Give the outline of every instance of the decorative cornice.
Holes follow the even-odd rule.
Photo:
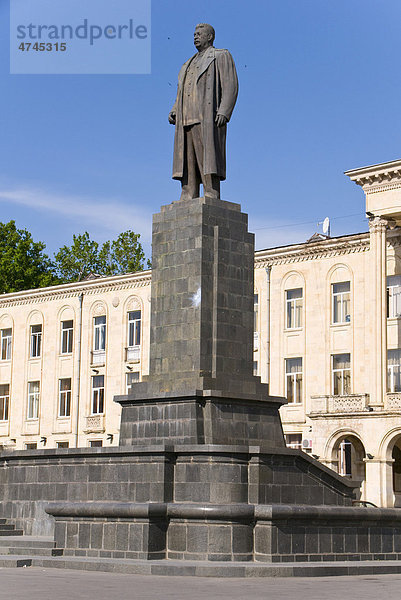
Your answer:
[[[373,165],[352,170],[346,171],[345,174],[358,185],[362,187],[366,194],[369,194],[401,188],[401,160],[396,160],[390,162]]]
[[[73,298],[78,297],[82,294],[87,295],[95,295],[102,293],[113,291],[139,288],[149,286],[151,282],[151,271],[148,270],[143,272],[107,277],[75,283],[59,285],[31,290],[26,290],[10,294],[4,294],[0,296],[0,308],[4,308],[21,305],[38,303],[67,298]]]
[[[312,243],[305,243],[258,251],[255,254],[255,268],[261,268],[275,265],[304,262],[305,261],[329,258],[362,252],[369,251],[370,247],[369,233],[364,233],[351,236],[345,236],[338,238],[332,238]]]

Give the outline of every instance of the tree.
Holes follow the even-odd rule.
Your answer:
[[[88,232],[73,236],[73,244],[69,247],[64,245],[55,255],[56,266],[61,280],[65,282],[79,281],[86,278],[92,274],[106,276],[139,271],[143,270],[145,256],[140,240],[140,235],[128,230],[119,235],[116,240],[106,242],[100,247],[96,241],[91,240]]]
[[[14,219],[7,223],[0,223],[0,293],[11,293],[26,289],[49,286],[58,282],[54,272],[54,266],[48,256],[43,252],[46,246],[43,242],[34,242],[31,234],[25,229],[17,229]]]
[[[81,281],[93,273],[99,273],[102,269],[99,259],[99,244],[95,241],[91,240],[87,231],[83,234],[73,235],[73,242],[70,247],[65,245],[55,254],[56,267],[63,282]]]

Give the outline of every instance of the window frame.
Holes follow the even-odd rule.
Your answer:
[[[92,376],[91,383],[92,381],[91,390],[91,413],[90,411],[91,416],[100,415],[104,415],[105,401],[105,394],[104,375],[96,375]],[[98,378],[102,378],[103,385],[99,386],[94,386],[95,380]],[[102,409],[102,411],[99,410],[100,406]],[[98,409],[94,412],[94,408]]]
[[[351,361],[351,353],[337,353],[331,355],[331,376],[332,396],[346,396],[352,394],[352,384]],[[344,367],[334,368],[334,364],[335,358],[342,356],[348,356],[349,367]],[[335,383],[335,373],[341,373],[340,382],[341,380],[341,393],[336,394],[335,391],[336,386]],[[346,372],[349,372],[349,389],[346,391],[344,383],[346,381],[346,377],[344,376]]]
[[[40,358],[42,355],[43,329],[43,324],[34,324],[30,326],[30,358]],[[40,331],[34,332],[32,328],[40,327]]]
[[[303,357],[292,357],[288,358],[285,358],[285,396],[287,400],[288,405],[301,405],[303,402],[304,393],[303,370],[304,365],[303,362]],[[301,361],[301,371],[288,371],[288,368],[290,361]],[[294,400],[289,400],[289,392],[290,386],[292,389],[292,397]]]
[[[102,353],[106,351],[106,346],[107,324],[107,317],[104,313],[104,315],[95,316],[93,319],[93,351],[96,353]],[[104,322],[100,323],[96,322],[100,319],[104,319]],[[101,345],[103,340],[103,346]]]
[[[0,361],[7,361],[11,360],[12,356],[12,346],[13,328],[5,328],[0,330]],[[9,331],[12,333],[9,335],[5,335],[5,332],[7,332]],[[5,356],[2,356],[4,352]]]
[[[127,316],[127,347],[132,348],[141,346],[142,336],[142,310],[136,310],[134,311],[128,311]],[[139,314],[139,318],[131,318],[130,314],[131,315],[135,314]],[[131,344],[131,339],[135,343]]]
[[[136,381],[133,381],[132,383],[136,383],[140,382],[140,371],[131,371],[128,373],[126,373],[126,392],[127,396],[129,394],[131,390],[130,389],[131,383],[129,384],[128,381],[130,376],[138,375]]]
[[[28,381],[28,387],[27,410],[27,420],[31,421],[39,419],[40,395],[40,380]],[[38,383],[38,391],[31,391],[31,385]]]
[[[331,285],[331,325],[349,325],[351,322],[351,283],[350,279],[345,281],[337,282],[333,282]],[[349,284],[349,289],[346,291],[335,292],[335,286],[343,284]],[[338,320],[335,320],[336,310],[336,301],[338,302],[340,307]],[[348,302],[349,308],[349,313],[347,313],[345,308]],[[348,294],[348,299],[344,297]],[[349,318],[347,321],[347,316]]]
[[[396,393],[401,392],[401,349],[387,349],[387,393]],[[390,362],[391,357],[390,353],[395,353],[396,351],[398,354],[398,361],[392,365]],[[399,385],[397,386],[394,385],[396,377],[396,371],[398,368],[398,377]],[[398,389],[394,389],[397,387]]]
[[[72,389],[72,378],[60,378],[58,387],[59,391],[58,398],[58,418],[67,418],[71,417],[71,411]],[[69,381],[69,389],[62,389],[62,382],[66,382],[64,381]],[[61,410],[62,406],[64,406],[64,411]],[[61,413],[64,412],[64,414]]]
[[[401,312],[395,314],[395,304],[394,300],[396,297],[401,295],[401,275],[394,275],[392,276],[387,276],[386,285],[386,291],[387,313],[387,318],[392,319],[396,319],[401,318]],[[397,279],[399,283],[390,284]],[[398,290],[400,291],[395,295],[394,290]]]
[[[285,290],[285,329],[291,330],[298,329],[302,329],[303,325],[303,310],[304,290],[302,286],[298,288],[291,288]],[[301,294],[300,296],[292,298],[288,297],[289,292],[295,292],[297,291],[300,290]],[[291,321],[295,321],[293,325]],[[297,323],[299,319],[300,323]]]
[[[73,350],[74,332],[74,319],[69,319],[67,320],[61,321],[61,329],[60,350],[60,354],[65,355],[72,354]],[[64,327],[64,324],[68,323],[72,323],[72,327]],[[64,350],[64,348],[65,347],[68,349]]]
[[[0,422],[9,422],[10,406],[10,386],[9,382],[4,384],[0,384]],[[7,393],[3,392],[2,388],[8,388]]]

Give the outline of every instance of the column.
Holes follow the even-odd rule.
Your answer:
[[[369,220],[371,265],[371,304],[372,326],[371,355],[370,359],[371,369],[370,398],[370,405],[383,407],[387,384],[387,305],[386,296],[387,292],[386,269],[386,234],[387,220],[377,216]]]

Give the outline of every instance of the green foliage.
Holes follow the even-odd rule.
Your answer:
[[[45,244],[41,242],[34,242],[31,234],[25,229],[17,229],[14,220],[7,223],[0,223],[0,293],[10,293],[22,290],[48,286],[59,282],[53,273],[53,265],[48,256],[44,254]]]
[[[55,255],[56,266],[61,280],[67,282],[80,281],[92,274],[107,276],[139,271],[143,270],[145,257],[140,240],[140,235],[128,230],[119,235],[116,240],[105,242],[100,248],[98,243],[90,239],[88,232],[73,237],[73,244],[69,246],[63,246]]]

